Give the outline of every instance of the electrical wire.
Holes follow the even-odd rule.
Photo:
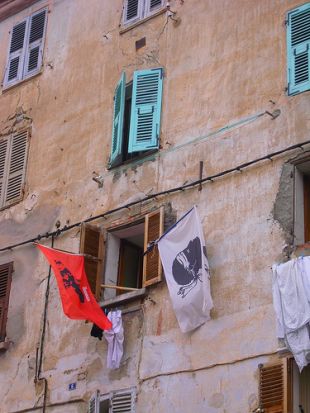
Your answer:
[[[303,147],[310,144],[310,140],[309,140],[287,147],[284,149],[270,153],[264,156],[223,171],[213,175],[176,187],[145,196],[144,198],[134,201],[110,210],[98,215],[88,218],[83,221],[78,222],[71,225],[67,225],[52,232],[48,232],[44,234],[40,234],[34,238],[29,239],[22,242],[1,248],[0,247],[0,252],[11,250],[21,246],[39,241],[44,238],[55,237],[74,228],[79,227],[82,223],[86,223],[94,221],[125,209],[130,209],[130,207],[140,204],[149,200],[192,188],[204,183],[211,182],[217,179],[236,172],[241,172],[245,169],[253,165],[267,160],[272,161],[273,158],[296,149],[304,149]]]

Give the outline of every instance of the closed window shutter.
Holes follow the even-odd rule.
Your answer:
[[[161,68],[149,70],[138,71],[134,72],[132,105],[131,114],[129,142],[128,152],[130,153],[142,151],[146,151],[152,149],[158,149],[159,145],[160,122],[161,116],[162,91],[163,79],[163,72]]]
[[[287,43],[288,59],[288,92],[290,95],[299,93],[310,89],[310,3],[308,3],[288,13]]]
[[[162,275],[162,267],[161,263],[158,249],[157,245],[148,253],[144,255],[143,266],[143,287],[156,283],[161,281]],[[160,237],[163,233],[164,217],[164,210],[162,206],[160,209],[154,212],[147,214],[145,218],[144,248],[145,252],[150,242],[154,241]]]
[[[127,24],[132,23],[141,18],[142,18],[142,14],[143,10],[142,5],[142,0],[125,0],[124,17],[124,24]]]
[[[6,180],[6,170],[8,151],[8,139],[6,138],[7,139],[2,139],[0,142],[0,207],[2,207],[4,203],[5,184]]]
[[[30,18],[30,23],[29,33],[27,41],[27,48],[25,64],[24,69],[24,77],[32,75],[36,73],[40,70],[42,63],[44,38],[46,22],[47,10],[45,9],[37,13],[33,14]]]
[[[285,363],[279,362],[279,363],[263,366],[265,365],[261,365],[259,369],[260,374],[259,383],[259,390],[260,408],[263,409],[264,413],[285,413],[286,411],[284,403],[285,395]]]
[[[121,78],[115,90],[114,101],[113,129],[112,130],[112,140],[110,162],[110,166],[115,166],[122,162],[122,154],[123,132],[124,116],[125,98],[126,76],[123,72]]]
[[[4,341],[6,334],[7,311],[8,311],[9,298],[11,283],[13,268],[13,263],[7,263],[9,264],[0,265],[0,341]]]
[[[163,0],[148,0],[150,1],[149,6],[149,11],[152,12],[160,8],[163,4]]]
[[[99,391],[98,391],[94,394],[93,394],[89,401],[88,409],[88,413],[99,413],[99,402],[100,404],[99,395]]]
[[[98,301],[100,299],[101,287],[100,288],[103,267],[104,253],[104,235],[100,228],[93,226],[89,224],[83,223],[81,227],[80,248],[80,253],[85,254],[85,269],[89,284],[92,291]]]
[[[11,37],[9,53],[8,61],[6,70],[4,82],[4,86],[8,86],[22,79],[23,71],[23,65],[25,46],[27,20],[25,20],[14,26],[12,30]]]
[[[111,398],[111,413],[135,413],[135,390],[133,387],[131,390],[127,391],[117,391],[112,393]]]
[[[21,131],[23,132],[15,133],[9,141],[9,158],[7,183],[6,185],[4,206],[8,206],[18,201],[22,198],[23,194],[23,188],[25,177],[28,147],[28,131]]]

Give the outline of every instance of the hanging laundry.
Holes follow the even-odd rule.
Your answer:
[[[210,290],[210,276],[203,231],[196,206],[189,211],[157,241],[160,255],[167,283],[173,306],[180,328],[182,332],[188,332],[198,327],[210,319],[210,311],[213,306]]]
[[[285,340],[286,345],[292,353],[300,371],[310,362],[310,300],[310,257],[300,257],[291,260],[283,264],[273,266],[273,301],[277,322],[277,337]]]
[[[108,343],[107,362],[107,367],[110,369],[115,369],[119,368],[122,356],[123,356],[123,350],[124,332],[122,323],[122,319],[121,310],[113,310],[108,313],[107,317],[112,322],[112,327],[110,330],[104,331],[104,335]]]
[[[92,293],[86,275],[84,265],[84,255],[66,253],[55,249],[46,247],[40,244],[36,244],[50,264],[54,272],[58,286],[62,303],[64,313],[71,319],[88,320],[94,323],[102,329],[110,329],[112,325],[103,312]]]

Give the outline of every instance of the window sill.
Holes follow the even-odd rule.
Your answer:
[[[162,8],[156,12],[148,16],[133,23],[130,23],[126,26],[121,26],[120,33],[119,31],[120,35],[121,35],[138,26],[146,22],[151,19],[164,13],[167,11],[167,7],[163,7],[165,8]]]
[[[43,68],[38,72],[17,82],[8,86],[4,86],[2,83],[2,94],[3,94],[17,87],[22,84],[24,84],[42,74],[43,70]]]
[[[141,288],[139,290],[127,293],[125,293],[111,299],[100,301],[99,306],[100,304],[100,307],[110,308],[122,305],[134,300],[145,297],[146,295],[146,288]]]

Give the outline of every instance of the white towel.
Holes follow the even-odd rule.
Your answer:
[[[310,349],[309,326],[310,318],[310,257],[301,257],[289,261],[283,264],[273,266],[273,301],[277,319],[277,334],[279,338],[284,338],[288,347],[292,352],[300,370],[309,363]]]

